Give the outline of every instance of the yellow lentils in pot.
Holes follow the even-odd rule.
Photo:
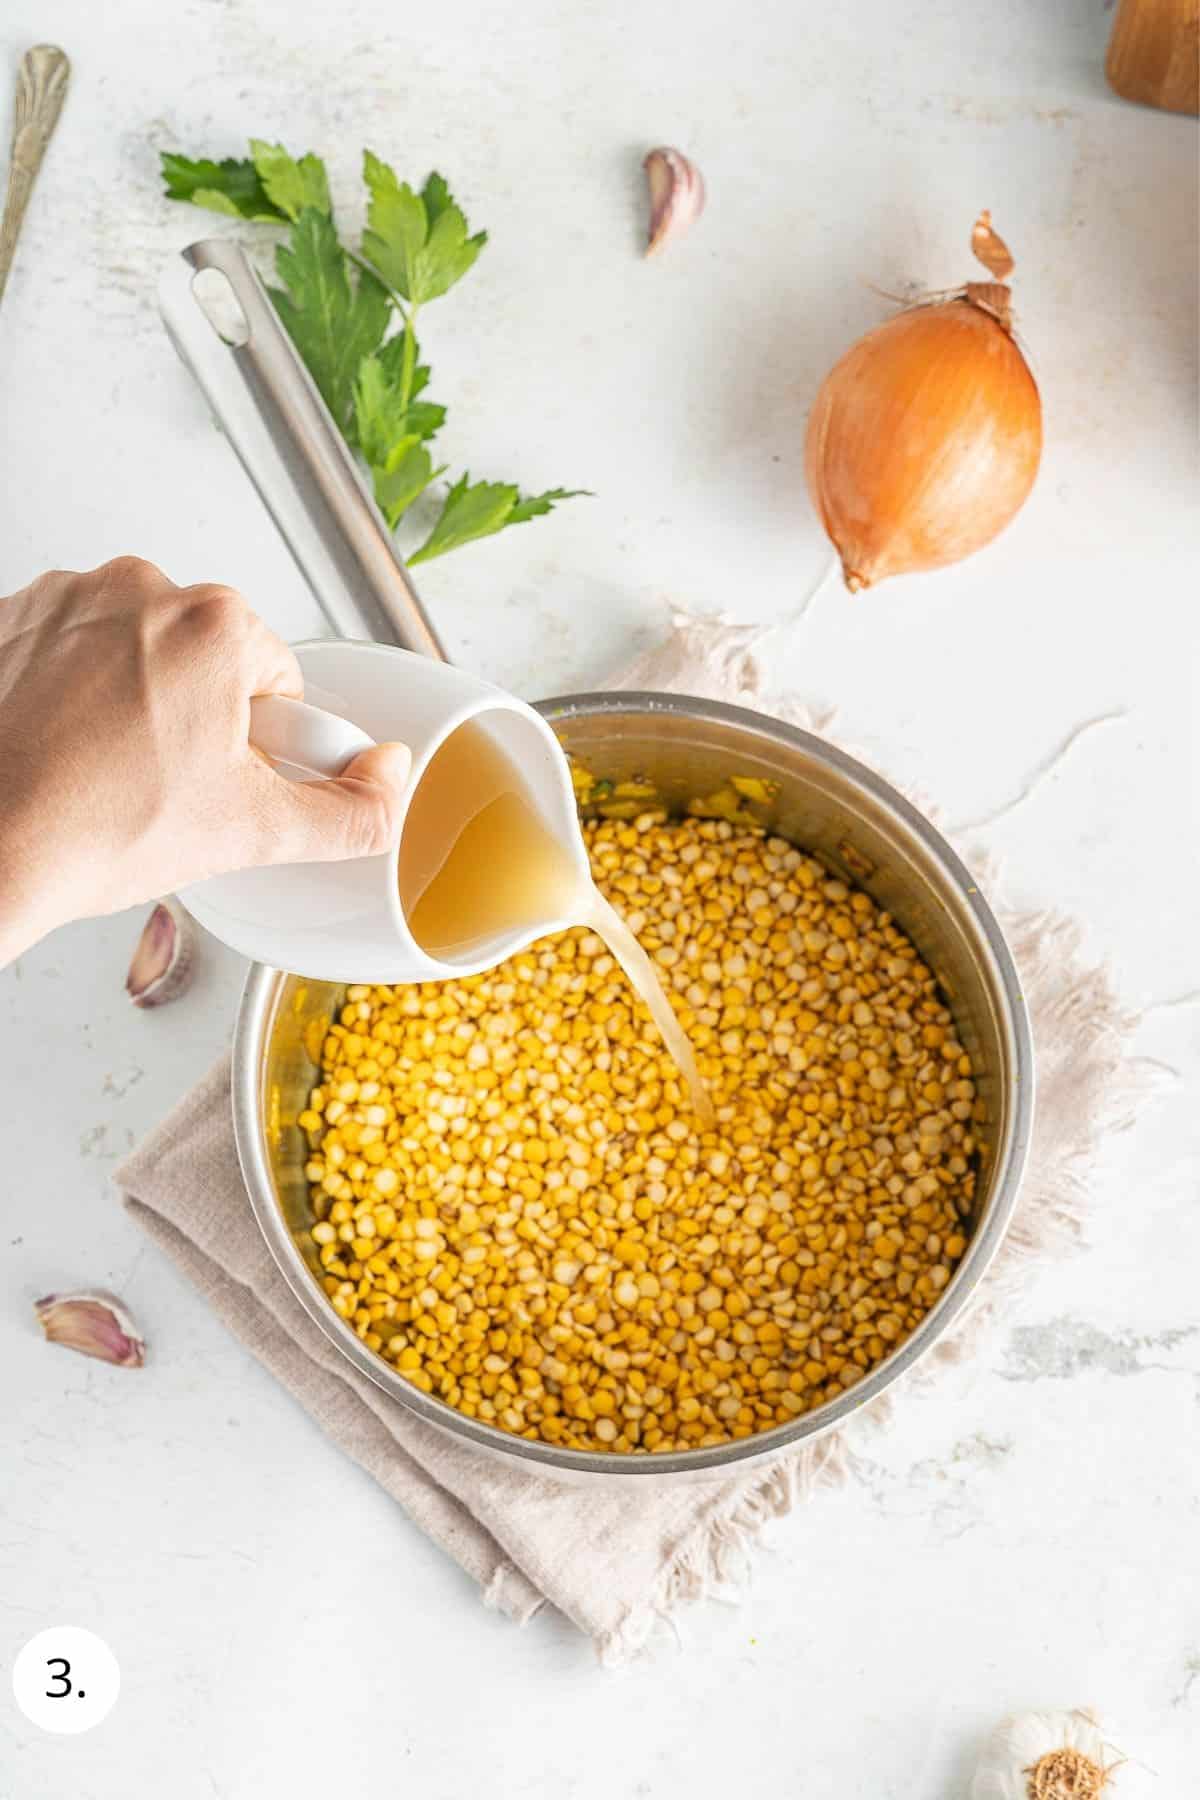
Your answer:
[[[715,1128],[700,1132],[681,1081],[647,1015],[599,938],[581,929],[541,942],[485,975],[414,987],[352,987],[323,1044],[323,1076],[299,1122],[311,1136],[312,1238],[332,1307],[413,1384],[468,1416],[553,1445],[596,1451],[672,1451],[742,1439],[793,1419],[850,1387],[909,1334],[935,1301],[962,1254],[974,1191],[978,1105],[972,1072],[932,973],[888,914],[784,840],[720,820],[672,820],[649,811],[632,820],[598,819],[584,825],[597,885],[626,917],[660,971],[716,1104]]]

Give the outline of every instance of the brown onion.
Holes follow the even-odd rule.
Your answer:
[[[814,505],[841,559],[847,587],[854,593],[892,575],[940,568],[964,558],[991,541],[1012,519],[1032,489],[1042,450],[1041,406],[1037,386],[1011,331],[1009,288],[995,281],[969,284],[950,297],[919,303],[866,334],[834,367],[820,389],[808,425],[805,472]],[[1008,255],[983,213],[973,235],[972,247],[990,268]]]

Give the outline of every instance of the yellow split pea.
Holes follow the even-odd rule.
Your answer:
[[[796,1417],[854,1384],[917,1325],[961,1258],[974,1191],[978,1105],[972,1070],[931,972],[889,916],[783,840],[714,820],[667,821],[648,811],[633,821],[598,820],[585,826],[595,877],[654,958],[716,1102],[715,1129],[699,1133],[680,1080],[646,1014],[598,937],[579,929],[545,941],[483,976],[418,987],[353,987],[324,1044],[323,1077],[299,1123],[310,1133],[314,1241],[333,1308],[413,1383],[466,1414],[526,1437],[580,1449],[667,1451],[740,1439]]]

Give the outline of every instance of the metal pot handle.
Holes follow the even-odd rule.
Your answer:
[[[231,240],[211,239],[191,244],[166,270],[159,286],[159,307],[174,346],[195,377],[336,635],[388,644],[444,661],[448,659],[356,462],[281,323],[263,285],[242,249]],[[206,292],[203,271],[217,271]]]

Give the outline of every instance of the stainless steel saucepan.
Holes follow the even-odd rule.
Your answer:
[[[635,1479],[665,1475],[715,1475],[768,1459],[839,1424],[891,1385],[940,1339],[968,1304],[1004,1234],[1017,1196],[1032,1120],[1034,1058],[1017,972],[993,915],[959,858],[930,823],[873,772],[813,736],[751,711],[676,695],[623,692],[576,695],[540,703],[567,749],[597,776],[647,776],[671,805],[714,791],[732,774],[765,777],[777,785],[777,797],[760,812],[764,825],[813,853],[892,912],[937,974],[975,1068],[986,1111],[976,1207],[966,1253],[936,1305],[894,1353],[836,1399],[775,1430],[724,1445],[668,1454],[592,1454],[530,1441],[466,1417],[411,1385],[335,1314],[297,1238],[312,1220],[304,1168],[308,1144],[296,1121],[318,1076],[313,1057],[341,1000],[341,989],[259,964],[250,969],[234,1040],[233,1105],[238,1147],[251,1205],[275,1259],[298,1301],[351,1364],[426,1422],[458,1438],[564,1477]],[[444,653],[356,465],[242,251],[226,240],[192,245],[164,277],[159,296],[170,335],[201,385],[335,632],[441,657]]]

